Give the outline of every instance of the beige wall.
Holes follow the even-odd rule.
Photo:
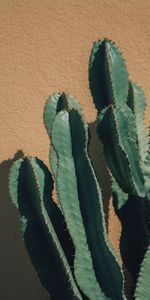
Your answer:
[[[0,0],[0,164],[0,194],[2,207],[0,211],[1,223],[0,233],[2,238],[2,244],[0,260],[3,260],[2,267],[6,269],[0,275],[0,300],[19,299],[48,299],[46,292],[41,287],[20,239],[18,216],[9,199],[7,187],[7,178],[11,160],[19,149],[26,154],[37,156],[42,159],[48,164],[49,141],[42,121],[43,107],[48,96],[55,91],[64,91],[76,96],[82,105],[85,117],[88,122],[94,121],[96,114],[89,89],[88,76],[88,64],[91,47],[95,40],[107,37],[115,41],[120,48],[126,60],[131,79],[140,83],[144,89],[148,101],[147,116],[150,109],[150,94],[149,90],[150,82],[150,0],[144,0],[54,0]],[[109,221],[109,230],[113,244],[118,245],[118,238],[119,226],[117,221],[113,216],[113,211],[111,210]],[[91,149],[96,148],[96,159],[92,156],[94,160],[99,159],[97,142],[96,137],[93,137]],[[109,198],[109,192],[106,188],[107,177],[103,182],[105,198]],[[27,295],[23,296],[26,289]]]

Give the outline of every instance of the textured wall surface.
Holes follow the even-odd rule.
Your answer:
[[[0,273],[0,300],[35,299],[45,300],[49,298],[47,293],[41,286],[29,259],[20,236],[19,227],[19,216],[10,201],[7,186],[8,172],[13,159],[21,155],[20,150],[27,154],[41,158],[48,164],[49,141],[42,121],[43,107],[48,95],[56,91],[64,91],[76,96],[83,107],[85,119],[89,122],[93,122],[97,113],[92,103],[87,73],[90,50],[94,41],[106,37],[115,41],[120,48],[126,60],[131,79],[140,83],[143,87],[148,101],[147,114],[150,109],[150,8],[150,0],[31,0],[0,0],[0,202]],[[106,213],[109,217],[108,223],[110,238],[117,248],[120,228],[119,224],[115,217],[112,209],[108,210],[109,190],[105,188],[110,177],[105,169],[101,176],[101,169],[96,169],[97,173],[102,182]],[[97,139],[93,133],[90,150],[95,166],[100,159]],[[101,168],[105,168],[104,162],[101,160]],[[93,124],[90,129],[94,133]],[[92,151],[96,151],[95,156]]]

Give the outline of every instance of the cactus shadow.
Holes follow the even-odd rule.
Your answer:
[[[39,299],[47,300],[50,298],[44,288],[42,288],[39,282],[25,250],[24,243],[21,238],[20,229],[19,219],[19,215],[17,211],[14,207],[10,198],[8,187],[8,178],[10,170],[12,163],[18,159],[22,158],[24,155],[20,149],[15,155],[13,159],[9,159],[4,161],[0,164],[0,199],[1,203],[0,216],[0,231],[1,247],[0,251],[1,255],[0,266],[1,273],[0,278],[0,293],[1,299],[5,300],[10,299],[21,299],[23,300],[32,299],[41,300]]]
[[[103,154],[103,147],[101,142],[98,137],[96,133],[96,122],[89,124],[90,144],[89,142],[88,152],[93,166],[102,192],[103,203],[105,216],[106,224],[107,228],[108,226],[109,209],[109,205],[111,194],[111,177],[108,171],[107,167]]]

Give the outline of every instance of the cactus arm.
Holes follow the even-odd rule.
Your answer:
[[[142,162],[145,162],[148,152],[149,147],[148,132],[145,126],[145,121],[144,123],[145,116],[144,116],[146,108],[146,101],[144,93],[141,87],[137,84],[130,82],[130,85],[128,99],[128,104],[129,106],[132,110],[135,116],[136,129],[137,133],[138,143],[141,159]]]
[[[71,236],[75,247],[74,273],[78,285],[83,292],[90,300],[107,299],[101,290],[96,278],[93,266],[91,254],[88,245],[86,235],[80,209],[78,195],[78,191],[75,167],[72,155],[71,134],[69,126],[69,116],[67,111],[61,111],[56,117],[52,129],[52,136],[51,136],[53,145],[58,155],[58,168],[56,186],[58,195],[60,200],[60,204]]]
[[[127,195],[119,189],[113,190],[114,203],[116,207],[116,212],[122,224],[123,229],[121,242],[122,252],[124,260],[134,275],[135,278],[135,272],[134,270],[137,263],[141,262],[141,254],[143,255],[149,239],[149,235],[147,233],[147,227],[144,214],[145,206],[145,200],[137,197],[136,194],[142,194],[141,191],[144,186],[144,184],[141,173],[141,181],[139,185],[139,181],[140,169],[137,173],[138,167],[138,162],[135,160],[138,156],[138,151],[135,142],[132,138],[132,132],[128,128],[127,120],[126,116],[121,108],[117,110],[110,107],[103,110],[100,114],[99,121],[97,129],[104,145],[104,151],[107,162],[112,173],[119,186],[130,196]],[[140,245],[137,255],[133,255],[133,249],[137,248],[138,242]],[[129,259],[129,254],[132,254],[132,260]],[[138,188],[137,192],[134,196],[132,194]],[[135,221],[134,223],[133,216],[135,214]],[[139,189],[141,184],[141,190]],[[132,164],[132,170],[131,167],[131,162]],[[132,232],[130,229],[131,226]],[[138,218],[138,222],[136,218]]]
[[[104,65],[105,57],[104,45],[103,41],[99,41],[95,42],[91,52],[89,66],[89,83],[94,102],[95,105],[98,110],[103,109],[108,103],[108,92],[104,74],[105,74],[105,63]]]
[[[137,131],[135,121],[135,117],[132,111],[128,106],[126,103],[122,108],[123,113],[125,118],[126,118],[126,129],[128,133],[128,135],[132,141],[134,141],[135,144],[138,145],[137,140]]]
[[[89,66],[89,78],[91,91],[93,95],[94,101],[98,111],[103,108],[103,112],[101,111],[100,115],[102,116],[104,127],[103,125],[101,131],[101,124],[98,125],[98,133],[100,137],[106,135],[105,133],[109,131],[109,142],[105,142],[104,151],[107,160],[111,171],[113,175],[118,182],[120,187],[126,192],[131,192],[132,188],[134,193],[138,194],[141,197],[145,197],[146,192],[144,186],[144,178],[139,152],[137,145],[138,139],[136,131],[136,119],[132,111],[127,104],[127,100],[129,87],[128,78],[128,74],[125,62],[121,54],[115,44],[105,38],[104,40],[97,42],[92,49]],[[114,125],[113,130],[111,128],[113,118]],[[111,135],[116,134],[116,137],[111,137]],[[106,129],[108,123],[110,128]],[[106,147],[113,148],[113,150],[108,149]],[[112,113],[111,115],[109,112],[109,108]],[[107,118],[111,117],[111,121]],[[117,169],[115,172],[115,164]],[[119,143],[116,146],[115,143]],[[113,154],[110,153],[112,150]],[[103,130],[103,133],[100,132]]]
[[[109,169],[121,188],[126,192],[128,192],[128,183],[132,184],[132,181],[130,172],[128,162],[126,159],[126,156],[119,143],[119,139],[116,125],[112,116],[112,111],[111,107],[108,107],[101,111],[101,112],[98,117],[97,122],[97,133],[103,144],[103,149],[105,158],[107,162]]]
[[[65,108],[69,110],[73,108],[79,110],[77,111],[81,111],[81,108],[76,98],[71,95],[67,95],[64,93],[55,93],[50,96],[49,97],[45,105],[44,110],[43,116],[45,127],[50,138],[51,134],[52,125],[57,113],[63,109],[65,109]],[[52,172],[54,179],[56,178],[57,170],[57,154],[54,149],[52,143],[51,145],[49,155],[49,159]]]
[[[111,171],[116,180],[121,188],[126,192],[130,193],[131,192],[137,193],[139,196],[144,197],[145,193],[143,173],[142,174],[141,168],[138,150],[137,146],[134,141],[131,137],[128,127],[128,119],[126,118],[127,110],[124,114],[124,105],[123,108],[116,109],[112,107],[108,107],[108,108],[101,112],[98,120],[97,131],[99,136],[102,140],[104,147],[104,152]]]
[[[33,175],[36,179],[39,184],[39,187],[41,187],[40,182],[40,176],[41,176],[45,175],[44,182],[45,187],[49,188],[50,184],[48,180],[50,176],[51,177],[52,186],[51,191],[51,199],[49,194],[47,192],[47,197],[43,197],[43,202],[39,203],[39,217],[41,214],[41,206],[43,209],[43,213],[44,217],[46,213],[47,217],[47,221],[46,219],[44,223],[48,223],[49,219],[55,231],[57,238],[59,241],[69,264],[72,268],[73,263],[74,247],[70,236],[67,229],[65,220],[58,206],[52,199],[52,191],[53,185],[52,178],[48,169],[41,160],[33,158],[31,158],[30,161],[31,171]],[[39,168],[37,170],[37,166],[38,164]],[[71,278],[72,276],[70,272]],[[32,185],[31,188],[32,190]],[[41,193],[42,195],[42,190]],[[74,280],[73,283],[74,285]]]
[[[82,298],[77,287],[75,282],[69,265],[68,264],[66,257],[65,257],[63,249],[62,249],[59,241],[56,234],[57,230],[58,230],[56,220],[55,221],[56,214],[52,215],[51,209],[49,209],[49,214],[48,216],[47,210],[47,206],[44,205],[43,204],[42,197],[43,194],[42,185],[40,185],[41,180],[43,177],[43,169],[41,173],[41,164],[39,164],[39,169],[37,169],[37,160],[35,164],[34,165],[35,160],[33,158],[32,161],[32,171],[37,183],[37,186],[39,186],[41,194],[41,197],[39,209],[39,214],[41,214],[41,210],[42,206],[43,206],[43,213],[44,219],[43,217],[44,224],[48,229],[48,236],[49,238],[49,233],[53,234],[53,240],[55,237],[55,241],[56,247],[58,244],[57,251],[58,249],[61,256],[61,261],[63,264],[66,270],[66,274],[64,274],[68,276],[67,282],[67,286],[66,287],[69,299],[68,300],[72,297],[71,299],[78,299],[82,300]],[[46,182],[45,177],[43,180],[44,184]],[[65,282],[62,281],[62,286],[64,286]],[[50,221],[53,221],[53,227],[51,230],[52,222]],[[61,274],[60,267],[59,269],[59,273]],[[46,215],[46,220],[45,218],[45,213]],[[54,227],[54,231],[52,230]],[[62,267],[62,266],[63,265],[59,266]],[[45,205],[45,200],[44,203]],[[72,250],[71,248],[70,251]]]
[[[107,235],[106,230],[105,220],[104,216],[103,209],[102,197],[98,182],[89,158],[87,150],[88,137],[87,126],[83,120],[80,114],[76,111],[72,110],[69,114],[69,122],[71,134],[72,146],[72,152],[75,165],[78,187],[78,192],[80,207],[85,229],[88,243],[91,253],[93,264],[97,279],[103,291],[106,295],[112,299],[123,299],[123,277],[121,269],[117,260],[109,244]]]
[[[119,50],[113,42],[105,39],[95,43],[91,52],[89,66],[89,80],[91,92],[93,96],[94,102],[98,110],[102,109],[106,106],[110,104],[116,104],[114,105],[120,107],[126,102],[128,93],[128,74],[125,62]]]
[[[149,282],[150,266],[150,246],[149,246],[147,251],[145,255],[141,266],[140,273],[138,279],[136,288],[135,293],[135,300],[139,300],[137,299],[143,300],[150,299],[150,286]]]
[[[68,109],[69,110],[73,108],[79,111],[81,111],[81,108],[76,98],[70,95],[66,95],[65,93],[55,93],[50,96],[49,97],[45,105],[44,110],[43,116],[45,127],[47,131],[49,136],[50,136],[53,122],[58,112],[64,109]]]
[[[109,284],[105,284],[106,289],[108,292],[109,293],[111,289],[113,290],[114,289],[115,291],[115,283],[113,287],[113,283],[116,282],[118,281],[118,287],[120,284],[120,279],[122,280],[122,277],[120,269],[118,264],[115,260],[108,245],[104,246],[105,251],[106,253],[106,257],[108,254],[108,258],[114,267],[115,271],[118,271],[116,272],[112,272],[112,277],[113,275],[113,273],[118,274],[119,274],[118,278],[119,280],[116,280],[115,278],[114,282],[112,282],[112,288],[107,287],[110,283],[109,278],[109,272],[106,273],[106,276],[107,281],[109,281]],[[85,145],[83,143],[82,148],[83,146],[82,152],[83,154],[81,159],[82,163],[81,166],[83,166],[83,158],[86,164],[89,176],[93,178],[92,167],[88,158],[87,154],[84,153],[84,147]],[[105,235],[104,231],[101,235],[101,230],[103,231],[102,228],[106,226],[105,225],[101,225],[101,221],[100,224],[99,223],[101,229],[100,232],[99,231],[100,236],[102,236],[103,241],[101,241],[102,246],[104,242],[106,243],[104,236]],[[105,282],[105,279],[103,279],[104,271],[103,273],[101,269],[99,272],[100,274],[101,272],[101,279],[103,280],[99,280],[99,282],[101,281]],[[98,262],[99,260],[99,264],[98,266],[100,266],[103,259],[101,255],[98,255],[97,257],[99,257]],[[99,197],[98,192],[97,185],[95,185],[95,189],[97,194],[97,200]],[[95,254],[95,266],[97,266],[96,255],[98,254],[96,252]],[[102,206],[101,208],[98,202],[99,210],[101,213],[102,215]],[[94,235],[92,238],[92,241],[90,242],[91,246],[94,239]],[[78,123],[75,124],[74,129],[78,126]],[[93,222],[89,220],[88,224],[92,224]],[[95,242],[95,244],[97,244],[100,242],[100,238],[99,237],[98,243]],[[72,108],[76,108],[77,106],[73,105],[75,106],[69,107]],[[53,145],[52,152],[54,148],[55,154],[56,152]],[[99,214],[97,214],[97,219],[99,219]],[[93,190],[93,186],[92,185],[90,190]],[[85,199],[88,194],[87,192],[87,195],[84,195]],[[74,112],[70,112],[69,115],[70,115]],[[80,125],[81,124],[81,120],[79,120]],[[80,130],[79,135],[80,137],[81,132]],[[86,134],[88,133],[84,132],[85,135],[88,135]],[[82,178],[84,178],[83,174],[82,173]],[[88,203],[85,203],[85,208],[87,204]],[[85,180],[83,180],[83,181],[85,185]],[[92,250],[93,248],[94,250],[94,246],[92,246]],[[102,216],[103,221],[104,223],[104,219]],[[120,288],[122,294],[122,287],[121,289]],[[78,156],[79,154],[79,149],[78,151]],[[78,170],[79,168],[79,163],[78,165]],[[88,178],[84,177],[86,178],[84,179],[90,179]],[[90,200],[89,202],[89,207],[90,205]],[[107,262],[107,257],[106,259],[106,264]],[[63,108],[61,105],[61,109]],[[83,127],[83,123],[81,126]],[[76,148],[74,147],[72,146],[72,148]],[[93,181],[95,182],[95,178]],[[92,234],[89,235],[93,236],[92,235]],[[77,135],[78,137],[78,132]],[[79,144],[79,139],[78,142]],[[80,177],[79,175],[78,178]],[[81,198],[82,200],[82,195]]]
[[[50,96],[49,97],[45,105],[43,114],[43,118],[46,130],[47,130],[48,135],[50,135],[53,122],[55,118],[57,111],[58,102],[59,102],[61,98],[61,94],[59,93],[55,93]],[[57,155],[54,149],[53,150],[53,145],[51,145],[49,153],[49,159],[52,172],[54,179],[55,179],[57,171]]]
[[[109,76],[111,84],[112,94],[112,99],[115,106],[121,107],[122,105],[126,103],[126,101],[128,93],[128,74],[126,65],[124,59],[119,50],[116,46],[112,41],[108,41],[110,42],[106,42],[106,62],[108,65]]]
[[[56,234],[52,223],[48,215],[44,203],[49,199],[52,186],[52,179],[48,170],[44,168],[42,162],[34,158],[26,158],[16,161],[12,166],[9,177],[9,188],[12,200],[15,205],[19,210],[21,215],[23,236],[27,247],[30,251],[30,255],[34,264],[36,265],[41,263],[41,270],[38,269],[43,285],[47,280],[46,287],[50,293],[51,299],[62,299],[63,294],[65,299],[82,299],[76,286],[69,266]],[[44,184],[48,181],[49,185]],[[32,242],[32,246],[28,244]]]
[[[124,150],[128,158],[131,172],[132,180],[138,195],[142,197],[146,196],[145,195],[144,181],[143,172],[142,174],[140,159],[137,145],[135,143],[128,134],[129,130],[128,131],[128,126],[131,126],[130,122],[130,118],[128,119],[127,119],[123,109],[118,109],[120,110],[116,110],[116,124],[118,125],[119,141],[119,142]]]
[[[45,105],[44,110],[43,116],[45,127],[48,133],[49,134],[50,134],[53,122],[55,118],[57,112],[57,108],[58,102],[61,96],[61,94],[59,93],[55,93],[50,96],[49,97]]]

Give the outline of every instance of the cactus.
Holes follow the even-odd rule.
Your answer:
[[[122,272],[110,246],[107,238],[100,189],[87,152],[88,135],[86,122],[84,122],[80,112],[80,108],[73,109],[77,107],[76,100],[72,97],[72,109],[69,105],[69,97],[66,96],[67,105],[61,105],[64,109],[58,113],[56,108],[56,116],[51,129],[48,133],[51,139],[51,145],[55,150],[58,162],[57,166],[56,187],[60,204],[62,210],[76,249],[75,253],[74,272],[77,283],[84,293],[91,299],[104,299],[109,296],[112,299],[123,299],[122,291],[123,285],[123,279]],[[47,124],[47,116],[50,112],[51,99],[49,99],[44,109],[45,124]],[[88,271],[88,279],[85,275],[85,264]],[[110,275],[105,271],[110,268]],[[59,101],[63,101],[60,94]],[[102,262],[104,262],[104,266],[102,268]],[[104,296],[104,291],[106,295]]]
[[[101,190],[91,162],[88,153],[89,136],[87,123],[83,119],[82,110],[75,97],[63,93],[55,93],[48,98],[44,110],[44,123],[51,142],[50,147],[49,158],[52,174],[39,158],[25,157],[16,161],[11,168],[9,178],[9,188],[12,201],[21,214],[21,230],[30,258],[38,273],[41,282],[48,291],[52,300],[126,300],[123,270],[107,235]],[[97,132],[103,143],[105,157],[112,175],[112,191],[115,210],[122,224],[121,251],[124,262],[133,276],[136,285],[134,297],[135,300],[148,300],[150,296],[148,283],[150,268],[150,250],[149,246],[150,230],[149,214],[150,210],[150,185],[149,181],[150,167],[150,152],[148,134],[144,124],[144,116],[146,101],[142,89],[136,84],[129,81],[125,62],[116,45],[107,39],[95,43],[92,50],[89,67],[89,77],[91,90],[98,113],[97,124]],[[57,203],[53,202],[52,195],[55,184],[57,195]]]
[[[75,99],[71,97],[72,101],[71,107],[69,107],[70,96],[63,95],[59,94],[55,114],[51,115],[52,110],[51,106],[56,95],[53,95],[47,102],[44,112],[45,124],[51,139],[51,147],[53,147],[53,154],[56,159],[56,165],[53,170],[54,178],[58,195],[59,203],[58,207],[52,200],[52,195],[53,183],[52,176],[45,165],[39,159],[35,158],[26,157],[15,162],[11,169],[9,179],[9,188],[12,200],[15,205],[19,210],[21,215],[21,224],[22,232],[25,242],[30,228],[30,238],[33,234],[33,242],[30,251],[30,256],[32,260],[36,261],[35,256],[40,257],[41,263],[38,267],[39,277],[48,290],[50,294],[51,299],[59,299],[63,297],[65,299],[88,299],[93,300],[100,299],[121,300],[126,299],[124,292],[124,284],[123,273],[119,262],[108,240],[105,223],[101,193],[96,177],[87,152],[88,136],[88,130],[87,125],[83,120],[80,109]],[[73,245],[74,258],[71,263],[70,253],[65,250],[66,244],[60,234],[60,222],[62,222],[63,217]],[[48,128],[48,119],[53,120],[51,125]],[[40,251],[43,244],[46,252]],[[61,283],[58,289],[57,282]],[[38,229],[40,236],[36,234]]]
[[[47,168],[43,163],[43,162],[36,158],[25,157],[24,159],[17,160],[12,166],[9,177],[9,188],[12,200],[15,205],[19,210],[21,215],[21,224],[22,234],[24,239],[32,261],[37,270],[42,283],[48,290],[52,299],[61,299],[63,294],[65,299],[76,299],[80,300],[82,299],[75,282],[67,259],[62,248],[62,246],[58,238],[59,234],[59,228],[57,222],[62,222],[62,220],[55,204],[51,200],[51,194],[53,186],[53,183],[51,175]],[[59,289],[57,285],[59,279]]]
[[[146,175],[145,168],[149,151],[149,141],[147,135],[148,134],[144,124],[144,115],[146,104],[144,95],[142,89],[136,84],[129,82],[127,69],[124,59],[115,44],[106,39],[105,40],[97,42],[92,49],[89,66],[89,76],[90,86],[96,108],[98,109],[97,132],[104,145],[104,153],[109,167],[114,177],[123,191],[127,193],[135,194],[143,198],[149,195],[149,187],[145,182]]]
[[[49,97],[46,103],[44,110],[44,121],[45,127],[50,137],[51,133],[52,127],[52,125],[57,113],[63,108],[65,108],[69,110],[73,108],[79,110],[77,111],[81,111],[80,105],[79,105],[78,101],[76,101],[75,97],[74,97],[70,95],[66,96],[65,93],[55,93]],[[50,150],[49,157],[52,173],[55,178],[57,171],[57,155],[53,146],[54,145],[51,145]]]
[[[115,210],[122,224],[122,237],[121,250],[124,262],[136,280],[139,269],[142,259],[150,241],[149,220],[150,222],[149,213],[150,187],[149,179],[150,173],[150,153],[148,133],[144,123],[144,116],[146,105],[144,94],[140,86],[129,81],[127,67],[120,51],[112,41],[105,39],[95,43],[91,52],[89,67],[89,79],[91,91],[95,105],[98,111],[97,124],[97,133],[103,144],[104,155],[112,176],[112,187]]]

